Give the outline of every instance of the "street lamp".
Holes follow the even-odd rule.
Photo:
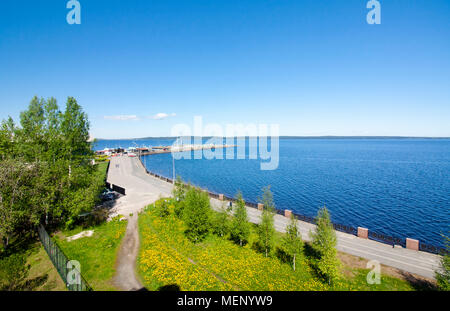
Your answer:
[[[173,167],[173,184],[175,184],[175,164],[173,155],[172,153]]]

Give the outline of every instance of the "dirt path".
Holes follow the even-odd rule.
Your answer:
[[[136,274],[136,263],[139,250],[138,213],[149,204],[153,203],[161,196],[168,196],[171,192],[171,185],[168,184],[161,188],[157,183],[150,183],[146,180],[148,176],[139,161],[135,158],[124,157],[112,157],[107,179],[111,184],[115,184],[126,189],[126,195],[117,200],[111,210],[110,217],[121,215],[125,216],[128,220],[127,228],[117,256],[116,265],[116,273],[113,279],[113,284],[120,289],[128,291],[144,289]]]
[[[123,290],[130,291],[142,290],[143,286],[136,276],[136,262],[139,250],[138,218],[138,214],[134,214],[128,217],[128,223],[126,233],[124,237],[117,257],[116,268],[116,274],[113,281],[114,285]]]

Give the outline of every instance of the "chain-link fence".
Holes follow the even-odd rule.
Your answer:
[[[80,273],[79,266],[77,269],[77,264],[69,260],[55,242],[53,242],[43,226],[39,224],[38,228],[38,232],[39,238],[43,245],[48,255],[69,291],[88,291],[92,290]]]

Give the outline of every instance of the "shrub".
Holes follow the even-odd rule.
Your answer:
[[[165,217],[169,215],[170,213],[169,209],[170,201],[169,203],[167,199],[161,199],[155,202],[155,210],[156,210],[159,217]]]

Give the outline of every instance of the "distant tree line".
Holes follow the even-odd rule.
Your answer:
[[[68,97],[64,111],[60,110],[55,99],[51,98],[46,100],[33,97],[27,109],[20,114],[20,121],[17,125],[11,117],[1,122],[0,129],[0,237],[3,242],[3,247],[7,248],[11,238],[29,230],[40,222],[55,226],[72,226],[80,213],[89,212],[98,200],[98,194],[104,184],[96,178],[96,169],[91,162],[94,156],[89,139],[89,124],[88,117],[74,98]]]

